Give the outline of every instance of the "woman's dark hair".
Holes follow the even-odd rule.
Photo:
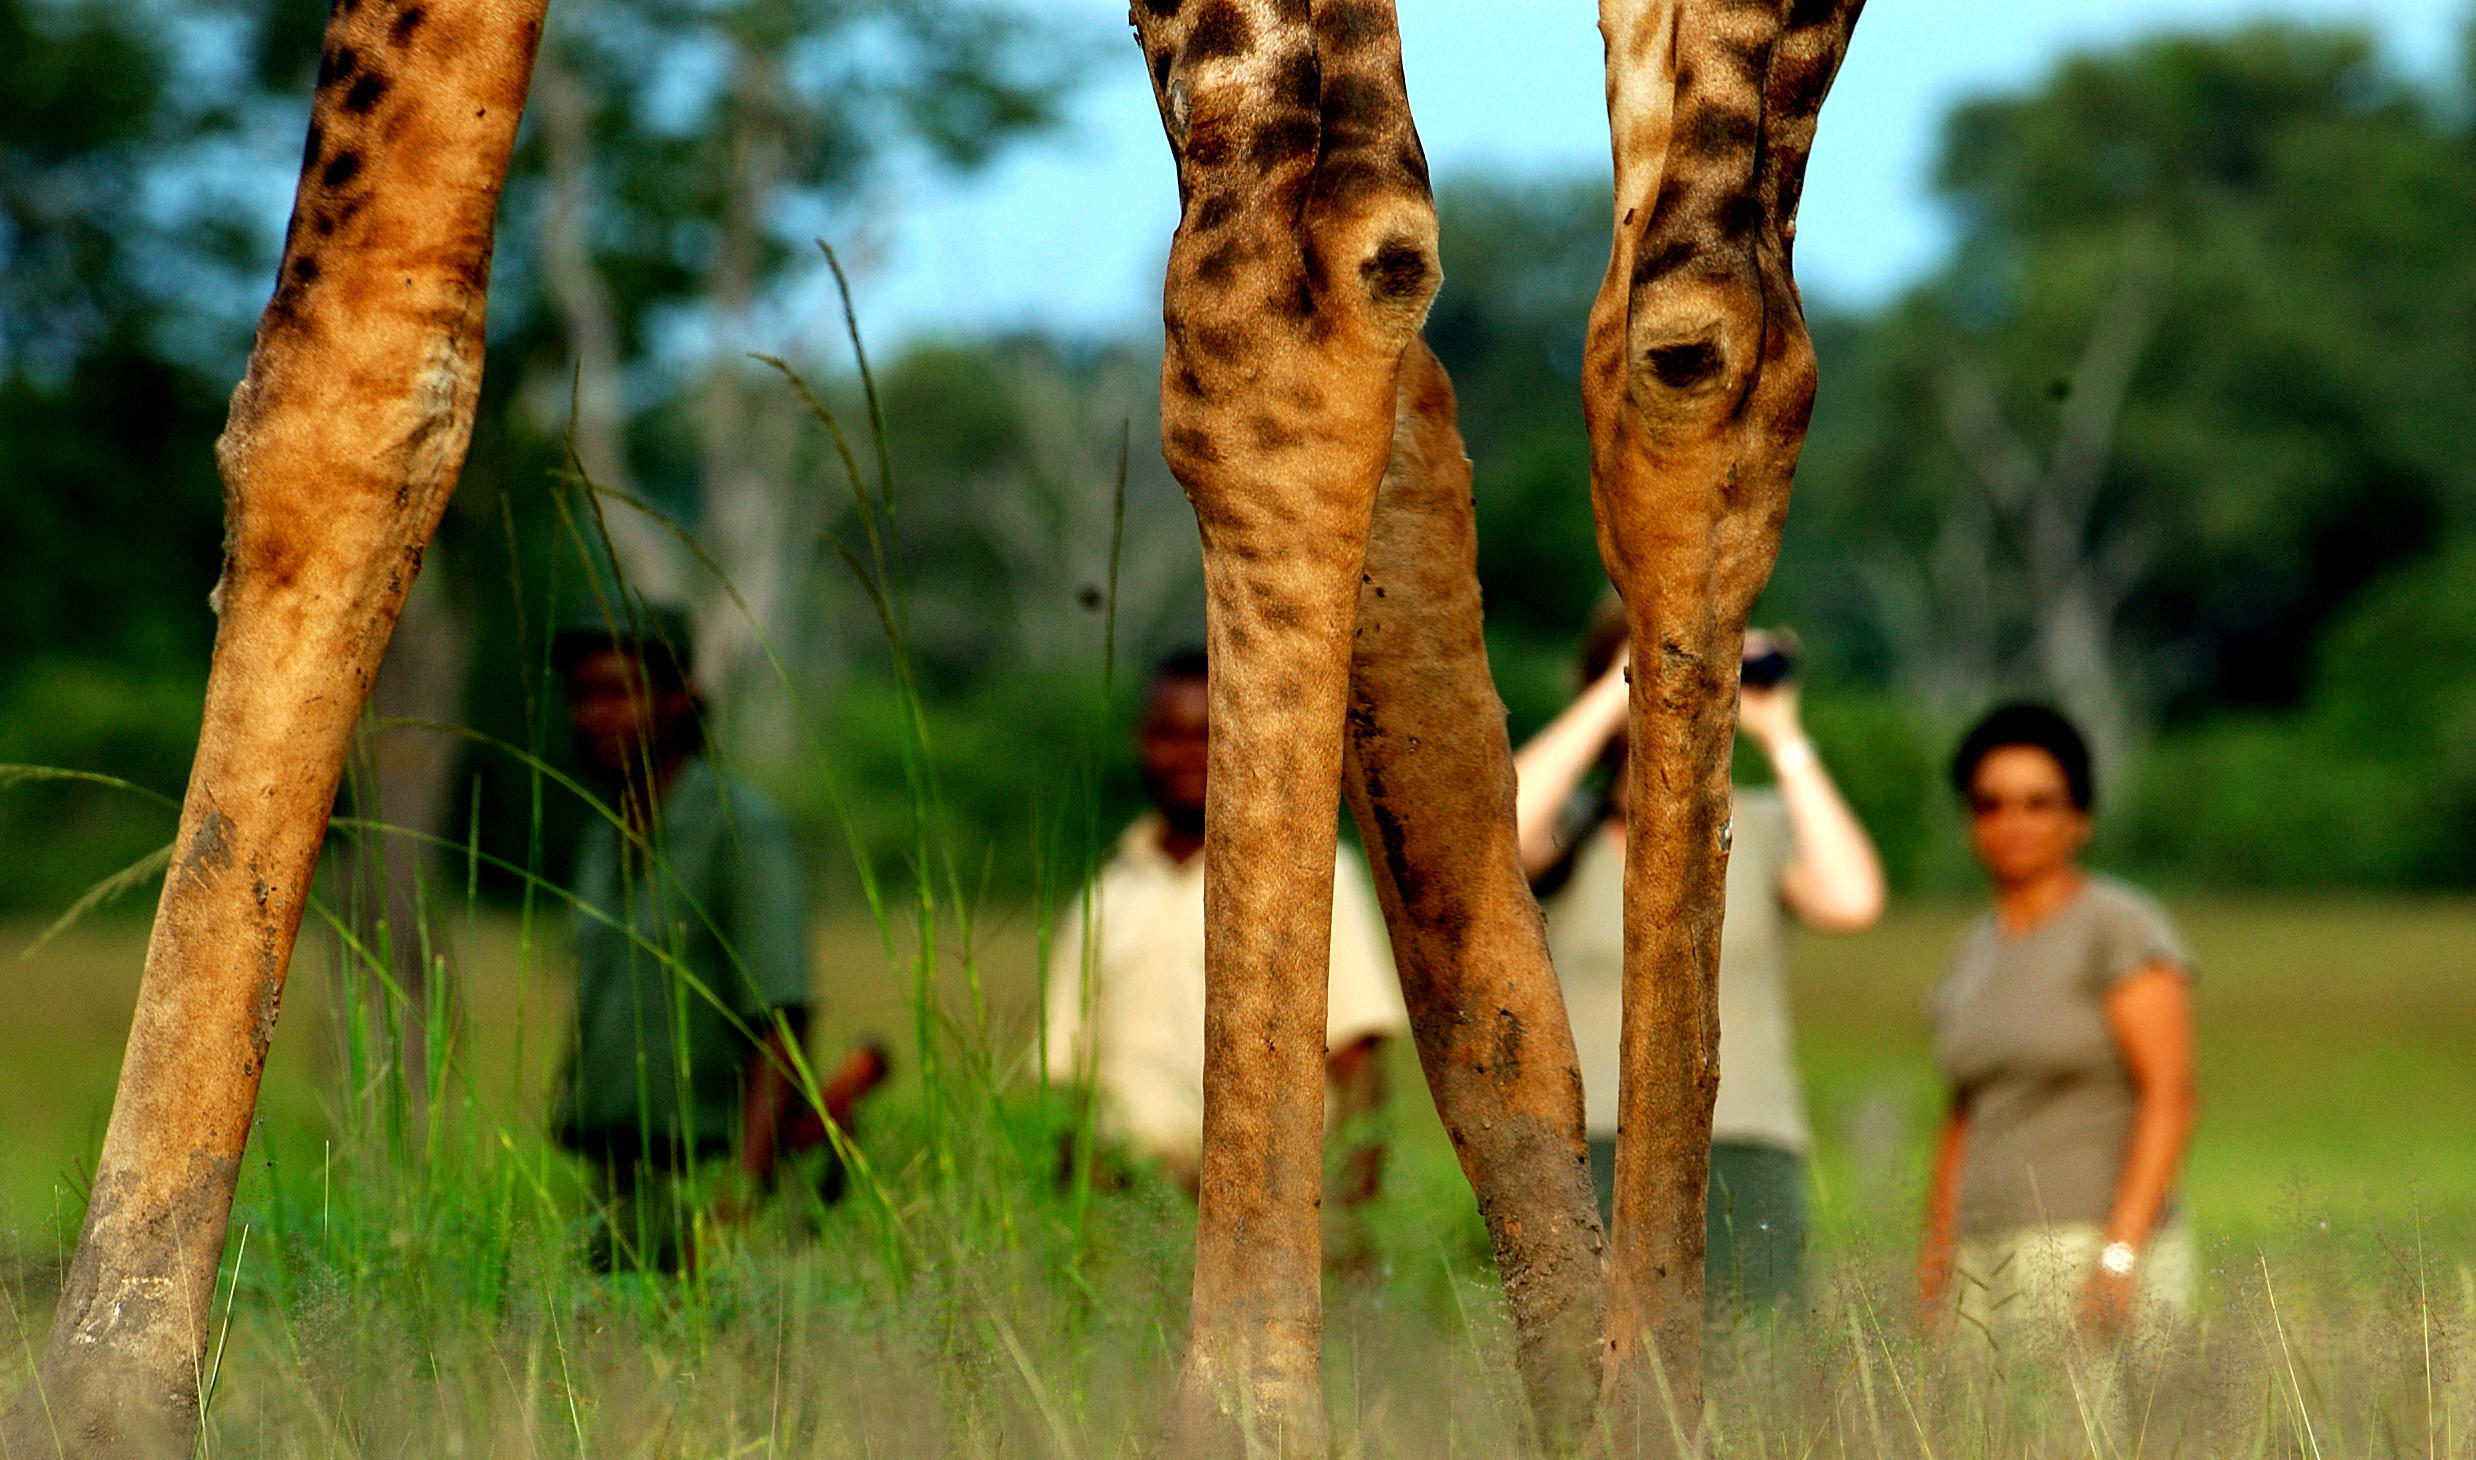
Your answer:
[[[1965,736],[1953,758],[1950,771],[1952,787],[1965,801],[1971,794],[1975,776],[1983,760],[1995,750],[2022,745],[2044,751],[2055,760],[2065,776],[2070,798],[2076,809],[2085,813],[2094,808],[2094,785],[2091,758],[2085,738],[2065,715],[2044,704],[2019,702],[2002,705],[1986,714]]]

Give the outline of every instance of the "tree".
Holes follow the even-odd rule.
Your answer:
[[[2458,244],[2476,224],[2476,178],[2465,133],[2431,100],[2380,68],[2361,33],[2267,25],[2218,36],[2170,36],[2068,61],[2030,93],[1966,105],[1949,122],[1940,185],[1964,224],[1948,266],[1872,321],[1847,320],[1825,334],[1826,383],[1781,577],[1803,620],[1830,626],[1834,651],[1961,712],[2004,689],[2068,693],[2051,626],[2072,594],[2116,680],[2125,738],[2226,705],[2289,706],[2306,688],[2307,645],[2343,602],[2476,506],[2468,438],[2476,381],[2476,276]],[[2017,442],[2091,436],[2093,413],[2111,417],[2111,441],[2094,474],[2021,480]],[[2153,320],[2112,413],[2090,351],[2137,319]],[[2037,566],[2039,554],[2111,573],[2081,585]],[[1999,477],[2026,516],[1989,519],[1988,481]],[[1984,608],[1961,602],[1966,579]]]
[[[1085,48],[1055,25],[991,3],[940,4],[925,0],[601,0],[566,15],[546,54],[543,124],[518,189],[540,221],[535,326],[528,350],[534,398],[551,403],[542,425],[561,428],[573,393],[578,456],[602,485],[638,492],[701,534],[746,613],[637,514],[612,510],[613,541],[639,588],[700,603],[699,652],[708,686],[724,704],[773,694],[760,642],[798,649],[804,576],[827,518],[819,497],[794,485],[810,468],[797,403],[777,376],[746,358],[751,351],[797,356],[832,316],[817,311],[822,268],[812,239],[849,222],[848,208],[890,158],[929,159],[972,167],[1052,120]],[[678,419],[662,432],[630,431],[627,421],[661,413]],[[762,740],[782,749],[780,718]]]

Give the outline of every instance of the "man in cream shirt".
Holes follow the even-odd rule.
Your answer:
[[[1043,1062],[1051,1081],[1092,1090],[1099,1136],[1163,1167],[1191,1192],[1198,1178],[1202,1140],[1205,1000],[1203,838],[1209,719],[1206,662],[1198,650],[1164,659],[1152,676],[1136,746],[1153,808],[1128,828],[1093,885],[1059,917],[1047,978]],[[1382,1105],[1382,1041],[1407,1030],[1407,1019],[1364,865],[1345,848],[1336,863],[1328,1005],[1328,1124],[1337,1131],[1360,1124]],[[1349,1152],[1337,1197],[1344,1205],[1364,1201],[1379,1187],[1382,1143],[1370,1136]]]

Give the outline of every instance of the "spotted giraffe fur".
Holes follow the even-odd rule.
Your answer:
[[[1552,1448],[1572,1442],[1594,1388],[1612,1402],[1607,1433],[1630,1449],[1685,1438],[1670,1416],[1698,1413],[1703,1196],[1716,1068],[1716,970],[1738,643],[1773,555],[1816,378],[1788,256],[1814,121],[1857,16],[1856,0],[1603,0],[1617,216],[1609,273],[1592,317],[1584,386],[1602,550],[1645,652],[1634,688],[1636,852],[1629,866],[1621,1199],[1600,1302],[1601,1233],[1584,1189],[1573,1048],[1526,894],[1514,894],[1509,759],[1476,633],[1476,582],[1467,558],[1467,478],[1442,369],[1413,337],[1441,279],[1427,169],[1410,114],[1392,5],[1384,0],[1136,0],[1132,13],[1178,173],[1182,211],[1165,288],[1164,444],[1204,537],[1216,733],[1208,824],[1208,1104],[1195,1299],[1176,1435],[1190,1452],[1322,1450],[1314,1176],[1320,1123],[1321,983],[1335,751],[1375,862],[1430,1083],[1494,1233],[1535,1413]],[[1374,449],[1384,420],[1399,428],[1390,456]]]
[[[212,1299],[239,1166],[292,950],[353,724],[463,461],[478,393],[493,223],[543,17],[543,0],[339,0],[329,17],[297,193],[277,278],[217,451],[226,492],[227,548],[214,600],[219,620],[199,744],[149,947],[123,1068],[76,1253],[32,1381],[0,1422],[0,1457],[153,1457],[191,1454]]]
[[[1674,1413],[1696,1414],[1701,1190],[1715,1033],[1712,999],[1735,646],[1772,555],[1815,378],[1789,265],[1795,207],[1817,111],[1857,15],[1856,0],[1602,0],[1619,215],[1610,271],[1592,320],[1585,388],[1602,547],[1645,652],[1634,695],[1637,856],[1628,871],[1626,1133],[1604,1344],[1590,1344],[1600,1234],[1579,1187],[1579,1105],[1570,1038],[1510,850],[1510,765],[1478,635],[1467,482],[1447,380],[1416,336],[1440,280],[1434,218],[1389,0],[1137,0],[1133,13],[1177,166],[1183,214],[1166,285],[1163,437],[1204,539],[1214,661],[1207,1121],[1193,1334],[1177,1407],[1181,1450],[1321,1451],[1315,1197],[1333,789],[1342,781],[1373,842],[1425,1066],[1494,1234],[1548,1444],[1572,1441],[1572,1375],[1604,1349],[1607,1392],[1623,1401],[1643,1367],[1663,1378]],[[263,1058],[344,743],[469,440],[494,211],[541,26],[542,0],[337,0],[279,278],[220,448],[230,528],[206,718],[87,1224],[34,1383],[0,1423],[0,1454],[173,1455],[189,1448],[206,1309]]]

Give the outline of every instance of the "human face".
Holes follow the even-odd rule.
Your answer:
[[[2069,869],[2087,843],[2091,829],[2090,817],[2074,805],[2063,767],[2051,753],[2033,746],[2003,746],[1990,751],[1977,765],[1968,793],[1971,841],[1981,866],[1998,886],[2022,886]]]
[[[652,688],[641,660],[615,648],[595,652],[578,661],[567,674],[568,720],[579,756],[590,771],[606,779],[621,780],[644,767],[656,731],[669,725],[692,708],[692,698],[682,690]]]
[[[1143,777],[1158,809],[1175,825],[1200,825],[1205,805],[1208,767],[1209,697],[1207,682],[1196,677],[1165,680],[1153,689],[1136,738]]]

